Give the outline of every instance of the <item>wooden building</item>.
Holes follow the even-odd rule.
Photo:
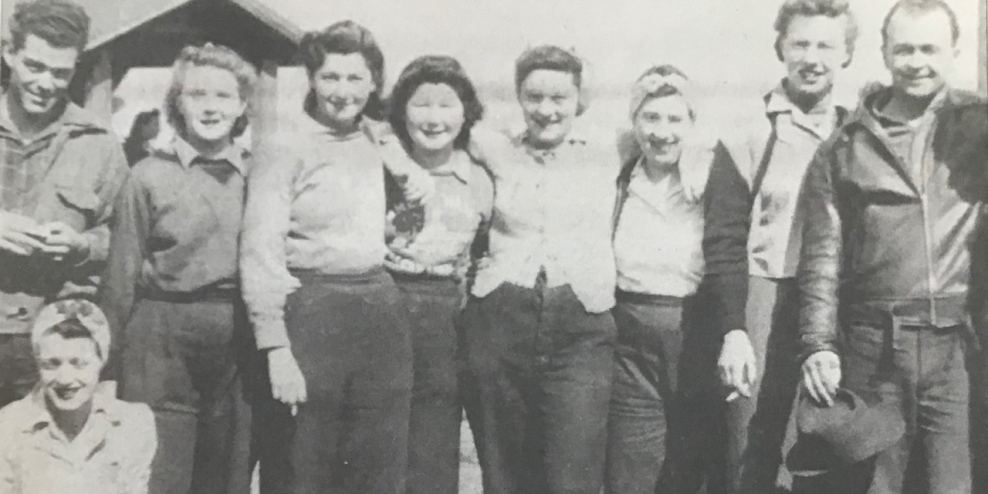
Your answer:
[[[81,0],[92,20],[89,44],[83,56],[71,89],[72,99],[110,120],[114,90],[129,69],[137,67],[169,67],[184,45],[210,42],[226,45],[234,49],[259,68],[259,77],[252,107],[253,113],[251,134],[255,143],[277,130],[277,70],[279,66],[292,65],[297,45],[303,33],[301,29],[274,9],[275,2],[259,0]],[[2,0],[2,14],[5,25],[18,0]]]

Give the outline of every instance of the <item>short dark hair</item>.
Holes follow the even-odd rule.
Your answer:
[[[423,84],[446,84],[455,91],[463,106],[464,123],[454,142],[454,147],[465,149],[470,138],[470,130],[483,116],[483,106],[478,97],[474,86],[458,61],[450,56],[422,56],[412,61],[402,72],[392,90],[389,106],[389,120],[395,133],[407,149],[411,149],[411,139],[406,127],[407,105],[415,91]]]
[[[225,46],[208,43],[202,46],[187,46],[183,48],[173,65],[173,77],[165,99],[165,110],[168,123],[183,137],[187,129],[184,118],[178,108],[178,99],[183,90],[184,76],[189,67],[195,66],[204,67],[214,67],[228,71],[233,74],[238,83],[239,95],[242,100],[249,105],[256,80],[256,69],[232,49]],[[246,130],[248,123],[247,111],[235,121],[231,131],[231,137],[238,137]]]
[[[65,339],[88,339],[92,342],[97,355],[101,360],[107,356],[102,355],[100,347],[91,330],[86,327],[78,318],[70,318],[60,322],[41,332],[40,336],[58,335]],[[33,350],[37,355],[39,342],[35,341]]]
[[[883,22],[881,30],[883,45],[887,43],[888,37],[888,29],[894,15],[901,10],[910,13],[927,13],[938,10],[943,11],[948,17],[951,29],[952,41],[956,43],[960,35],[960,31],[958,19],[955,12],[947,3],[942,0],[898,0],[893,6],[886,15]]]
[[[573,77],[574,83],[578,88],[582,88],[583,76],[583,64],[579,57],[567,50],[554,45],[543,45],[525,50],[518,58],[515,65],[515,82],[516,92],[520,88],[525,79],[535,70],[549,70],[570,73]]]
[[[10,23],[10,39],[12,51],[21,50],[28,35],[35,35],[56,48],[74,48],[82,52],[88,43],[90,24],[90,18],[82,7],[70,0],[35,0],[16,4]]]
[[[845,40],[849,56],[853,54],[858,34],[857,20],[851,9],[847,0],[786,0],[780,7],[773,27],[777,33],[775,48],[777,56],[782,61],[782,40],[787,34],[790,25],[793,19],[798,16],[808,17],[819,16],[833,18],[846,17]]]
[[[350,20],[345,20],[333,24],[321,30],[308,32],[304,34],[299,44],[298,54],[310,77],[322,67],[328,54],[346,54],[359,53],[363,57],[371,73],[376,88],[371,94],[363,113],[374,119],[381,119],[385,115],[382,94],[384,83],[384,56],[372,33],[366,28]]]

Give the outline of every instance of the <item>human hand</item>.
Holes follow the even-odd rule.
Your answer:
[[[731,402],[743,396],[750,397],[754,383],[758,378],[755,354],[747,335],[743,330],[736,329],[728,332],[725,336],[718,362],[718,370],[723,385],[732,390],[725,400]]]
[[[291,407],[294,414],[299,404],[304,403],[307,399],[305,379],[289,347],[280,347],[269,350],[267,354],[272,393],[273,398]]]
[[[0,250],[27,257],[37,251],[45,249],[45,240],[49,231],[32,219],[15,213],[0,211]]]
[[[828,406],[832,405],[842,377],[840,359],[838,355],[831,351],[819,351],[809,356],[802,364],[803,384],[814,400]]]
[[[61,222],[52,222],[43,226],[48,230],[45,240],[45,245],[42,251],[51,256],[58,261],[68,258],[73,259],[81,259],[89,255],[89,241],[85,236],[68,225]]]
[[[435,193],[435,182],[430,174],[424,170],[418,171],[419,170],[408,174],[404,179],[401,184],[405,197],[408,201],[414,203],[416,202],[423,203]]]

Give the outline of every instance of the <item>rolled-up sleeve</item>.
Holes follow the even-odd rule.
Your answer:
[[[249,174],[245,210],[242,229],[240,266],[243,296],[259,350],[290,346],[284,320],[284,307],[288,295],[298,287],[298,282],[288,271],[286,242],[290,231],[294,176],[299,166],[299,154],[282,145],[273,144],[266,146],[257,153],[254,167]]]
[[[751,199],[747,183],[725,147],[718,143],[704,196],[705,200],[703,248],[705,267],[704,282],[707,286],[716,329],[721,336],[735,329],[745,330],[745,310],[748,288],[748,254],[747,247],[750,225]]]
[[[810,165],[803,185],[798,212],[805,217],[799,266],[797,276],[801,294],[799,318],[800,350],[800,361],[819,351],[837,351],[838,328],[837,324],[838,294],[842,245],[842,226],[836,195],[832,144],[823,144]]]

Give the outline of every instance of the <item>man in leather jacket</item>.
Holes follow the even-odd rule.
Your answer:
[[[801,206],[806,216],[798,278],[801,291],[800,331],[803,384],[811,397],[828,406],[839,386],[901,406],[907,432],[899,443],[854,469],[869,469],[870,493],[900,493],[906,485],[917,481],[910,454],[925,456],[925,476],[930,494],[972,492],[968,444],[968,379],[964,353],[970,331],[967,297],[971,278],[972,242],[988,189],[983,136],[988,128],[984,102],[972,95],[948,87],[944,80],[957,53],[958,24],[955,15],[943,0],[900,0],[889,12],[882,30],[884,61],[892,75],[892,86],[867,93],[856,113],[819,151],[807,174]]]

